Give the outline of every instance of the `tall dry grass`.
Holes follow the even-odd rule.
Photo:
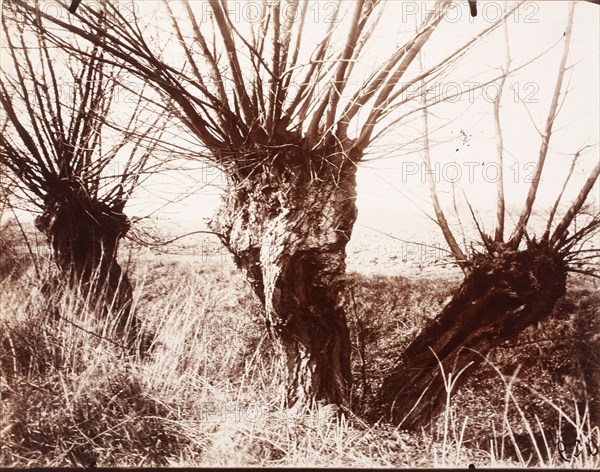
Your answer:
[[[147,355],[129,353],[112,334],[110,321],[100,318],[79,290],[58,285],[50,295],[41,281],[52,273],[37,275],[32,267],[21,276],[3,279],[0,319],[1,367],[0,462],[3,466],[215,466],[258,465],[262,466],[449,467],[516,465],[562,467],[598,467],[597,456],[585,451],[575,457],[571,442],[598,443],[598,431],[585,408],[585,381],[574,364],[550,368],[543,363],[561,362],[563,352],[581,344],[565,342],[564,330],[576,335],[589,327],[577,317],[590,314],[600,300],[592,289],[580,288],[576,305],[567,301],[558,308],[556,319],[540,329],[543,336],[562,333],[562,343],[535,342],[490,354],[485,369],[478,370],[447,402],[445,413],[429,430],[409,434],[373,417],[373,395],[383,374],[393,363],[393,358],[443,305],[456,285],[456,280],[352,276],[347,302],[354,346],[353,357],[355,384],[351,413],[340,416],[323,404],[304,411],[286,410],[278,403],[282,384],[273,345],[265,332],[260,308],[231,262],[208,258],[183,259],[157,256],[137,257],[129,269],[135,285],[134,310],[142,322],[139,344],[150,341]],[[571,390],[556,385],[559,371],[573,377]],[[517,342],[526,343],[541,333],[533,330]],[[451,389],[456,374],[444,373]],[[563,452],[556,445],[562,438]],[[521,367],[515,376],[515,361]]]

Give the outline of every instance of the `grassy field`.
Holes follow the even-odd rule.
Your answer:
[[[321,404],[306,413],[282,409],[279,403],[281,381],[273,347],[263,325],[260,307],[229,258],[220,255],[172,256],[144,253],[124,255],[135,287],[135,309],[143,324],[143,332],[153,335],[150,353],[142,358],[128,353],[105,335],[109,327],[95,316],[78,293],[65,289],[51,297],[46,294],[32,264],[10,265],[15,271],[1,282],[0,466],[229,466],[240,465],[285,466],[409,467],[492,466],[600,467],[598,452],[600,433],[589,414],[590,398],[598,397],[599,322],[596,312],[600,303],[597,280],[570,278],[568,293],[556,307],[552,319],[523,333],[519,339],[490,353],[482,367],[474,371],[446,405],[445,412],[430,429],[407,434],[373,416],[373,397],[385,372],[429,318],[436,316],[460,281],[455,272],[424,273],[410,278],[350,272],[347,305],[352,333],[354,379],[352,414],[339,418]],[[47,261],[38,266],[42,276],[53,270]]]

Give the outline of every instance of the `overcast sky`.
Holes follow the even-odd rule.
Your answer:
[[[495,83],[478,90],[477,86],[498,75],[505,60],[504,32],[501,28],[474,48],[444,80],[436,84],[428,96],[435,99],[448,97],[448,102],[437,106],[430,123],[434,172],[446,209],[452,205],[452,181],[460,201],[463,189],[475,208],[484,213],[495,206],[497,171],[492,101],[499,88]],[[539,130],[544,126],[563,48],[562,38],[567,18],[567,1],[542,1],[527,3],[509,19],[508,28],[513,67],[522,66],[545,51],[544,55],[509,77],[502,98],[501,121],[504,135],[506,194],[509,207],[519,208],[523,203],[537,159],[541,139]],[[572,198],[598,158],[599,126],[599,7],[580,1],[575,10],[575,22],[567,78],[569,92],[562,107],[548,157],[549,163],[544,171],[536,209],[542,212],[552,205],[575,152],[585,146],[590,146],[581,158],[571,185],[565,196],[565,202]],[[423,131],[420,116],[416,113],[375,144],[359,170],[359,222],[392,226],[408,213],[431,212],[421,155],[422,141],[411,142]],[[424,50],[424,64],[433,63],[454,50],[499,17],[506,2],[479,2],[479,17],[470,18],[466,2],[457,2],[457,6],[450,12]],[[399,41],[430,8],[433,2],[404,2],[390,1],[363,66],[365,71],[396,49]],[[211,185],[179,204],[163,208],[160,214],[177,219],[199,221],[201,217],[209,217],[218,202],[218,191]],[[315,41],[334,2],[323,1],[314,8],[313,25]],[[224,180],[213,167],[205,165],[202,173],[195,172],[196,189],[209,182],[222,185]],[[242,24],[250,7],[241,2],[231,2],[231,9]],[[131,209],[141,214],[149,201],[141,197],[131,202]],[[170,195],[181,191],[184,179],[179,175]],[[599,201],[598,185],[590,199]],[[203,2],[194,2],[198,8],[207,8]],[[464,92],[460,99],[453,97],[458,91]],[[167,190],[158,184],[157,189]]]
[[[447,210],[452,206],[452,183],[461,207],[462,191],[476,208],[484,213],[495,206],[497,170],[492,102],[499,87],[494,83],[476,91],[477,86],[499,75],[505,60],[504,30],[500,28],[476,45],[444,79],[434,84],[428,95],[430,100],[449,99],[433,108],[430,123],[434,175]],[[505,144],[505,169],[507,204],[516,208],[522,205],[539,152],[540,132],[544,125],[563,47],[562,37],[567,20],[567,1],[528,2],[509,18],[508,31],[513,68],[522,65],[546,51],[544,55],[509,77],[502,98],[501,120]],[[600,7],[586,2],[577,2],[572,46],[568,64],[572,65],[566,76],[569,91],[556,124],[556,132],[552,142],[536,208],[542,212],[552,204],[570,164],[570,158],[578,149],[589,146],[581,157],[571,186],[565,196],[566,203],[578,191],[578,187],[599,157],[599,55]],[[422,160],[422,120],[418,112],[401,122],[370,148],[358,174],[359,223],[390,225],[410,213],[431,212]],[[206,164],[198,164],[191,175],[178,174],[162,175],[148,182],[147,188],[134,195],[127,207],[128,214],[141,216],[155,211],[166,201],[194,190],[194,195],[160,209],[154,216],[199,224],[214,211],[224,179],[217,170]],[[422,57],[425,67],[444,57],[498,19],[506,5],[512,6],[515,2],[479,1],[479,17],[471,18],[466,0],[455,4],[424,49]],[[396,50],[435,2],[391,0],[357,71],[365,74]],[[304,35],[307,41],[318,42],[336,5],[335,1],[324,0],[312,4]],[[137,14],[166,33],[171,30],[171,23],[161,10],[161,1],[135,1]],[[260,2],[230,0],[230,14],[241,31],[260,13]],[[191,3],[198,15],[211,14],[207,2],[198,0]],[[600,200],[598,185],[590,198]],[[178,2],[170,2],[176,12]],[[462,97],[453,97],[460,90]],[[411,106],[420,106],[418,99]]]

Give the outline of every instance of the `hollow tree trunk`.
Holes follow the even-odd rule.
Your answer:
[[[126,273],[121,268],[117,260],[118,243],[131,227],[128,218],[122,211],[122,204],[111,207],[104,203],[91,199],[86,190],[76,182],[63,180],[53,186],[46,203],[44,214],[36,220],[36,225],[47,237],[51,245],[54,259],[72,287],[79,286],[84,294],[103,315],[111,317],[118,334],[122,335],[133,336],[137,328],[136,318],[131,315],[132,287]]]
[[[211,223],[212,228],[221,235],[222,241],[233,255],[235,263],[241,268],[264,306],[267,327],[280,348],[285,372],[285,402],[287,406],[308,405],[315,401],[339,404],[347,403],[351,384],[351,343],[342,301],[345,273],[346,248],[357,215],[356,200],[356,165],[345,153],[330,149],[311,154],[297,150],[271,155],[268,167],[256,166],[241,175],[230,172],[230,188]]]
[[[532,242],[526,250],[516,252],[500,248],[495,256],[483,255],[474,260],[472,271],[467,275],[458,292],[444,309],[417,337],[402,354],[393,373],[384,380],[379,400],[392,420],[408,429],[416,429],[429,423],[433,417],[444,408],[446,393],[438,359],[442,363],[446,377],[451,371],[453,378],[471,362],[470,370],[482,362],[485,355],[493,348],[508,340],[513,339],[527,327],[546,318],[550,313],[555,303],[565,291],[566,277],[566,267],[561,257],[544,244]],[[466,372],[458,379],[464,381],[467,376]]]

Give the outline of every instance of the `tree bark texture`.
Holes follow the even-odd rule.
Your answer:
[[[111,206],[91,198],[86,189],[77,182],[64,179],[53,184],[45,205],[45,211],[36,221],[36,225],[47,237],[51,245],[54,258],[59,268],[67,278],[70,286],[81,286],[85,296],[91,300],[104,316],[112,316],[119,334],[124,334],[128,327],[136,329],[135,320],[131,315],[132,287],[126,273],[122,269],[117,260],[118,245],[122,237],[126,234],[130,227],[129,219],[122,211],[122,205]]]
[[[280,348],[286,377],[284,398],[287,407],[298,405],[307,406],[317,402],[347,404],[351,382],[351,343],[342,300],[345,281],[345,267],[346,248],[357,216],[356,197],[356,159],[336,146],[313,151],[292,147],[262,154],[261,159],[266,165],[256,164],[249,170],[228,173],[231,178],[230,188],[212,222],[212,226],[234,257],[235,264],[244,272],[253,289],[264,305],[267,326]]]
[[[479,255],[473,260],[472,267],[455,296],[435,319],[421,332],[400,357],[395,370],[384,381],[379,400],[385,414],[406,429],[417,429],[428,424],[444,408],[447,393],[440,367],[441,362],[447,380],[451,372],[453,381],[459,372],[468,366],[472,369],[483,361],[483,357],[492,349],[514,338],[525,329],[549,316],[555,303],[565,293],[566,275],[566,265],[560,256],[545,244],[532,242],[526,250],[514,251],[500,245],[495,255]],[[453,393],[467,375],[463,374],[453,389]]]

